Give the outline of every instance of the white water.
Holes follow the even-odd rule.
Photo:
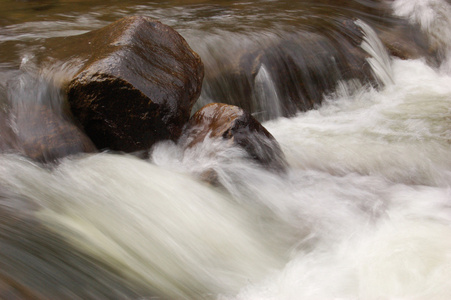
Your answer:
[[[368,36],[366,48],[374,50],[372,64],[387,86],[379,91],[353,82],[340,83],[321,108],[286,119],[281,118],[264,124],[281,145],[289,165],[287,174],[280,175],[263,170],[246,159],[245,152],[211,139],[185,152],[174,143],[164,142],[155,146],[148,162],[129,156],[106,153],[69,158],[53,169],[48,169],[12,155],[2,155],[0,161],[0,185],[7,190],[31,200],[39,206],[35,215],[52,231],[64,237],[75,249],[106,264],[138,287],[144,286],[169,299],[217,298],[222,300],[355,299],[451,299],[451,117],[451,72],[446,71],[446,58],[440,68],[434,69],[421,60],[382,59]],[[215,187],[200,179],[209,171],[215,172],[222,187]],[[266,85],[262,90],[270,90],[270,79],[262,72]]]
[[[290,212],[296,211],[299,216],[298,222],[312,224],[310,230],[319,240],[312,251],[296,253],[283,270],[260,285],[248,286],[235,299],[447,299],[451,297],[451,286],[448,279],[451,273],[451,77],[430,68],[420,61],[406,61],[394,60],[393,65],[394,83],[381,91],[367,90],[352,94],[336,93],[333,100],[318,110],[302,114],[292,119],[283,119],[265,124],[280,143],[292,168],[290,179],[299,181],[285,189],[283,195],[276,193],[270,196],[291,206]]]
[[[169,298],[217,297],[224,299],[445,299],[451,298],[451,189],[450,112],[451,102],[451,77],[429,67],[424,62],[393,60],[394,83],[379,91],[365,89],[349,94],[337,92],[326,105],[315,111],[300,114],[293,119],[280,119],[264,124],[281,144],[290,166],[287,176],[269,173],[246,161],[242,152],[211,140],[184,153],[172,143],[161,143],[153,150],[153,163],[126,156],[105,154],[68,159],[51,171],[12,156],[3,156],[0,164],[1,184],[33,200],[41,206],[38,216],[51,229],[62,235],[83,252],[106,263],[137,284],[151,287]],[[213,168],[226,190],[210,186],[195,179],[200,173]]]
[[[388,67],[383,54],[382,59],[373,56],[370,61],[374,70],[387,86],[380,91],[362,88],[352,82],[340,84],[336,91],[320,109],[301,114],[291,119],[281,119],[264,124],[280,143],[292,168],[290,178],[302,178],[294,190],[286,188],[283,196],[274,194],[273,197],[292,206],[291,212],[297,211],[301,222],[315,224],[309,229],[318,239],[312,251],[297,251],[284,269],[260,284],[247,286],[235,297],[222,299],[451,299],[451,286],[448,279],[451,274],[451,74],[448,68],[448,57],[444,54],[440,68],[436,70],[426,65],[424,61],[409,61],[393,60]],[[451,42],[448,25],[439,29],[432,26],[449,24],[449,6],[442,2],[429,1],[441,10],[439,14],[425,20],[415,20],[434,33],[432,40],[448,51]],[[422,15],[423,1],[410,1],[411,14],[426,18]],[[397,13],[406,16],[407,1],[396,1]],[[371,53],[376,49],[367,38],[362,47]]]

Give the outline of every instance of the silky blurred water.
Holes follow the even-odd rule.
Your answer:
[[[200,55],[206,66],[206,77],[229,68],[237,49],[265,47],[293,32],[317,30],[318,18],[334,23],[344,17],[358,19],[355,23],[365,33],[361,44],[378,85],[363,78],[340,78],[322,98],[322,102],[308,111],[294,110],[288,117],[283,110],[283,96],[275,82],[277,75],[263,65],[255,75],[254,114],[278,141],[288,162],[287,172],[282,174],[266,170],[249,159],[243,150],[216,139],[209,139],[189,149],[168,140],[149,148],[150,158],[146,161],[127,154],[108,152],[70,156],[54,164],[42,165],[14,153],[0,154],[0,296],[19,299],[347,299],[451,299],[451,84],[449,61],[451,17],[447,1],[357,1],[342,5],[329,2],[290,1],[170,1],[155,3],[143,1],[3,1],[0,5],[0,102],[2,111],[15,117],[31,103],[49,102],[56,113],[63,113],[65,104],[59,86],[72,70],[60,62],[42,65],[47,56],[43,45],[47,39],[79,34],[102,27],[123,16],[138,14],[148,15],[174,27]],[[390,56],[374,31],[397,22],[383,10],[404,18],[422,30],[438,54],[435,63],[426,57],[404,60]],[[213,83],[207,79],[197,107],[223,96],[238,85],[224,78]],[[206,182],[204,176],[215,173],[217,184]]]

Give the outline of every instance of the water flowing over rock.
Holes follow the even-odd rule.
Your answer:
[[[326,4],[321,11],[320,5],[311,9],[317,9],[321,17],[315,19],[303,15],[294,21],[296,25],[287,30],[275,29],[271,32],[253,32],[252,36],[248,34],[237,34],[222,41],[217,38],[212,38],[212,43],[221,45],[221,51],[209,51],[215,46],[209,45],[205,49],[196,49],[203,59],[206,68],[204,88],[201,98],[197,104],[198,108],[212,101],[236,105],[250,112],[260,121],[293,116],[298,112],[311,110],[321,105],[324,96],[335,90],[338,82],[358,81],[362,85],[383,86],[374,73],[368,60],[376,53],[369,53],[361,47],[366,38],[365,33],[356,21],[363,20],[377,33],[376,38],[381,40],[384,50],[392,55],[405,59],[415,59],[424,56],[433,64],[435,55],[428,47],[424,35],[405,20],[393,18],[381,18],[389,13],[389,8],[373,3],[375,7],[371,7],[367,13],[381,14],[379,19],[359,18],[347,15],[352,9],[338,13],[332,10],[328,11]],[[351,1],[341,1],[343,8],[359,4]]]
[[[192,116],[180,141],[188,148],[202,142],[207,138],[220,138],[229,141],[234,145],[238,146],[245,150],[252,159],[266,168],[277,171],[285,171],[286,163],[283,154],[279,145],[272,135],[250,114],[242,109],[236,106],[219,103],[212,103],[203,107]]]
[[[74,58],[83,62],[81,67],[67,87],[68,100],[73,114],[79,121],[88,135],[99,149],[108,148],[114,150],[129,152],[145,150],[157,141],[165,139],[177,139],[181,133],[182,126],[188,121],[191,109],[200,94],[203,75],[203,65],[198,55],[192,51],[184,39],[170,27],[146,17],[135,16],[121,19],[103,28],[78,36],[65,39],[61,48],[52,47],[57,53],[54,57]]]
[[[451,208],[450,204],[451,162],[451,0],[237,0],[115,1],[93,0],[23,0],[0,2],[0,299],[77,299],[276,300],[311,299],[451,299]],[[201,66],[184,41],[201,57],[206,70],[202,93],[190,112],[197,112],[191,120],[187,112],[179,139],[180,125],[169,122],[173,112],[188,111],[200,84]],[[90,141],[83,129],[87,129],[102,153],[70,155],[82,151],[83,139]],[[23,157],[31,156],[40,161],[71,154],[47,165]],[[167,28],[151,20],[158,20],[178,30],[182,39]],[[189,52],[180,62],[176,45],[180,39],[180,50]],[[120,18],[140,14],[152,18],[132,17],[107,26]],[[171,139],[147,144],[152,137]],[[172,98],[182,100],[171,106]],[[146,152],[148,159],[136,158]]]
[[[276,36],[263,36],[256,45],[250,45],[248,49],[244,49],[233,57],[229,58],[230,64],[225,64],[222,72],[208,72],[206,78],[205,95],[221,102],[239,106],[248,111],[254,113],[259,120],[266,120],[282,116],[292,116],[300,111],[307,111],[321,104],[324,94],[332,91],[336,86],[337,81],[342,80],[358,79],[364,82],[371,82],[375,84],[375,79],[366,59],[369,55],[360,47],[363,37],[361,30],[350,19],[344,19],[339,22],[324,21],[312,28],[305,30],[298,30],[289,34],[284,34],[283,39]],[[225,82],[230,84],[228,89],[220,88]],[[226,92],[221,95],[220,91]]]
[[[60,158],[83,152],[95,152],[96,148],[88,137],[76,126],[70,120],[55,112],[48,106],[28,103],[26,106],[20,106],[13,109],[14,112],[9,114],[5,113],[0,113],[0,152],[18,152],[27,157],[40,162],[53,162]]]

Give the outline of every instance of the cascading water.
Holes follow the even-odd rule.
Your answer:
[[[149,149],[150,157],[147,161],[129,155],[109,152],[69,156],[54,164],[44,165],[10,152],[0,155],[0,298],[33,299],[219,299],[451,299],[451,73],[448,66],[450,44],[450,4],[445,1],[394,1],[387,3],[380,1],[352,1],[343,6],[331,1],[293,3],[282,1],[175,3],[150,4],[144,1],[119,2],[55,1],[16,3],[0,10],[0,122],[11,124],[12,132],[0,132],[0,138],[15,143],[20,119],[31,104],[44,101],[66,122],[64,103],[57,83],[72,70],[59,64],[38,68],[47,51],[40,48],[46,38],[77,34],[100,27],[120,17],[137,13],[149,15],[177,29],[200,55],[206,66],[204,89],[197,105],[222,101],[245,107],[261,120],[281,146],[288,163],[287,173],[274,173],[249,160],[245,151],[213,138],[187,149],[167,140]],[[400,21],[379,12],[384,9],[422,29],[432,46],[411,53],[411,59],[401,59],[388,55],[404,50],[401,44],[385,48],[378,36],[386,37],[384,29],[398,26]],[[218,185],[203,181],[213,169]],[[354,68],[361,57],[366,69]]]

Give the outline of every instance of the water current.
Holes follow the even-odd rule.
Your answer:
[[[52,165],[41,164],[15,153],[0,153],[0,299],[210,299],[231,300],[348,299],[451,299],[451,90],[451,4],[444,0],[344,1],[162,1],[9,1],[0,2],[0,117],[7,115],[13,131],[20,130],[22,108],[40,101],[51,105],[56,113],[63,113],[65,106],[59,83],[71,70],[58,63],[42,65],[47,39],[81,34],[106,25],[122,17],[137,14],[150,16],[176,29],[205,62],[203,93],[194,108],[210,102],[226,102],[248,108],[278,141],[288,162],[287,173],[274,173],[249,160],[243,150],[213,138],[186,150],[173,141],[162,141],[149,150],[150,158],[143,160],[132,155],[109,152],[69,156]],[[359,47],[365,52],[369,72],[342,74],[329,58],[349,49],[336,47],[343,37],[342,19],[349,19],[364,35]],[[426,51],[400,59],[377,36],[403,21],[419,44],[424,43]],[[271,49],[253,73],[235,76],[237,59],[246,51],[260,57],[260,49]],[[291,70],[302,61],[314,60],[313,67],[301,75]],[[219,184],[206,183],[200,175],[214,169]],[[307,38],[320,33],[328,37],[327,42]],[[285,59],[289,49],[291,66]],[[294,93],[283,87],[294,86]]]

